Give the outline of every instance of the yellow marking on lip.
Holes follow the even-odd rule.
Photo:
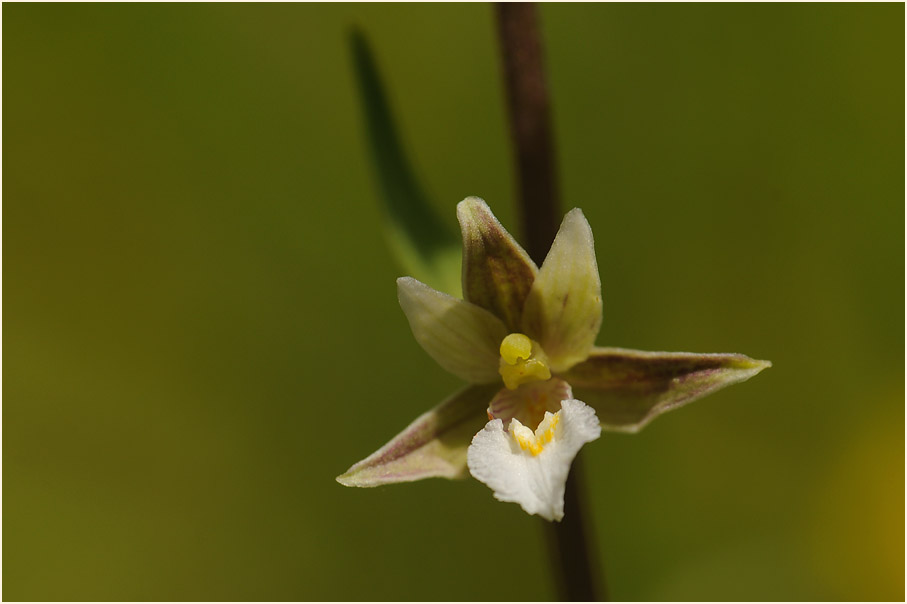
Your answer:
[[[523,451],[528,451],[534,456],[539,455],[544,449],[554,438],[554,433],[559,420],[559,413],[553,415],[549,412],[546,412],[545,418],[535,433],[530,429],[517,421],[517,425],[512,428],[512,436]],[[544,425],[544,430],[537,432],[543,428]]]

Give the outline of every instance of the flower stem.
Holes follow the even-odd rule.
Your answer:
[[[537,264],[541,264],[556,234],[560,219],[554,144],[551,126],[550,109],[536,5],[529,3],[497,3],[495,8],[505,81],[509,120],[516,162],[517,195],[527,252]],[[605,595],[603,582],[596,572],[599,568],[592,545],[586,538],[590,533],[584,517],[581,456],[577,456],[573,463],[565,492],[565,517],[560,523],[550,523],[550,550],[554,567],[559,569],[557,580],[561,601],[598,601]]]
[[[583,505],[585,501],[583,485],[583,457],[581,453],[574,459],[565,489],[565,512],[563,520],[559,523],[549,523],[549,547],[560,570],[558,579],[560,596],[563,601],[605,601],[607,597],[603,578],[597,571],[601,568],[595,555],[594,543],[587,539],[590,534],[590,525],[585,524]]]
[[[540,265],[554,239],[560,220],[559,203],[547,84],[544,69],[536,6],[531,3],[499,3],[495,6],[506,88],[509,120],[516,162],[517,194],[527,253]]]

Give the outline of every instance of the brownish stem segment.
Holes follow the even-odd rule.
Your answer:
[[[502,58],[511,134],[516,162],[517,195],[527,252],[537,264],[541,264],[555,236],[560,220],[554,145],[550,115],[550,109],[536,5],[531,3],[497,3],[495,7]]]
[[[527,252],[536,263],[541,265],[556,234],[560,220],[554,145],[551,125],[550,108],[536,4],[528,3],[495,4],[512,139],[516,157],[517,193]],[[599,567],[589,538],[591,526],[586,524],[584,515],[581,460],[579,455],[573,464],[565,491],[565,517],[560,523],[550,523],[550,549],[557,576],[560,598],[565,601],[598,601],[604,597],[604,585],[597,571]]]
[[[559,569],[558,584],[560,597],[564,601],[603,601],[608,600],[603,577],[598,571],[600,567],[595,552],[594,544],[591,540],[594,533],[592,524],[587,522],[584,513],[583,504],[586,500],[583,485],[583,474],[582,453],[574,461],[566,484],[564,518],[560,523],[552,523],[549,532],[549,545],[552,549],[552,557],[556,562]]]

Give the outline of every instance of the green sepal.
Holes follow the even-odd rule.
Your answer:
[[[496,383],[500,386],[501,377],[498,371],[499,363],[499,347],[507,332],[503,323],[490,312],[474,304],[438,291],[410,277],[397,278],[399,303],[407,318],[414,336],[423,349],[445,369],[471,384]]]
[[[755,360],[740,354],[709,354],[658,352],[649,352],[617,348],[594,348],[588,359],[560,376],[572,385],[574,396],[594,408],[604,429],[626,432],[636,432],[661,414],[691,402],[727,386],[747,380],[772,364],[767,361]]]
[[[602,306],[601,283],[595,255],[593,234],[590,226],[580,209],[575,208],[566,214],[553,243],[533,283],[523,310],[522,321],[524,332],[541,343],[553,371],[561,372],[586,359],[592,349],[602,323]]]
[[[404,272],[440,290],[459,296],[460,290],[460,257],[456,232],[443,221],[428,201],[403,148],[374,58],[364,34],[355,29],[350,36],[356,78],[362,103],[370,153],[377,177],[385,222],[385,231],[389,246]]]
[[[385,484],[414,481],[431,477],[460,478],[466,475],[466,451],[473,437],[488,421],[486,407],[499,386],[493,385],[465,387],[431,410],[420,416],[405,429],[376,452],[354,465],[336,479],[340,484],[353,487],[373,487]]]

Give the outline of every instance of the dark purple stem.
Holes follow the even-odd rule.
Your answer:
[[[516,163],[517,195],[527,253],[540,266],[555,236],[560,220],[554,145],[551,125],[550,108],[536,4],[528,3],[495,4],[511,132]],[[550,548],[554,565],[559,571],[557,576],[560,598],[565,601],[599,601],[605,597],[604,583],[598,572],[600,568],[588,537],[591,533],[584,519],[581,456],[573,462],[565,493],[565,515],[561,523],[550,523]]]
[[[548,92],[543,63],[543,52],[539,32],[536,5],[529,3],[495,4],[502,56],[510,127],[516,163],[517,196],[527,252],[537,264],[541,264],[555,236],[560,220],[554,145],[551,125]]]

